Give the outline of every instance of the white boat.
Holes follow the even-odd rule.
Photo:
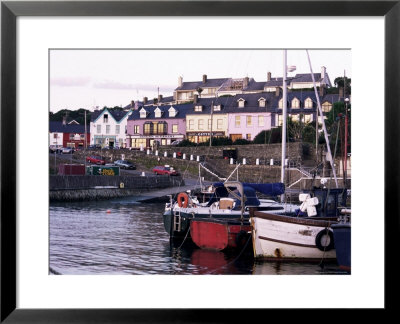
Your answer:
[[[332,160],[330,160],[336,184],[336,188],[332,189],[328,188],[316,188],[308,194],[300,194],[299,200],[303,203],[300,208],[302,214],[294,217],[276,213],[252,210],[250,220],[252,227],[252,234],[254,255],[256,259],[302,261],[308,261],[336,259],[336,253],[333,233],[331,225],[338,223],[337,219],[340,214],[340,207],[345,205],[347,194],[347,189],[337,187],[337,182],[336,175]],[[285,157],[286,133],[286,127],[285,123],[287,114],[286,85],[286,76],[287,72],[286,57],[286,50],[284,50],[283,107],[282,146],[282,161]],[[282,164],[281,182],[284,183],[284,164]],[[326,142],[328,143],[324,121],[322,120]],[[316,93],[320,114],[322,114],[319,98]],[[329,154],[331,156],[329,145],[327,145]],[[314,81],[314,89],[316,90]]]

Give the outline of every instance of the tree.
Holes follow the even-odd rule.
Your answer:
[[[339,88],[346,88],[345,91],[346,94],[350,94],[351,92],[351,78],[343,77],[336,77],[334,81],[335,86]]]

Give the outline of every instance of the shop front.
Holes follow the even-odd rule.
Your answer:
[[[128,141],[130,141],[132,149],[133,148],[154,149],[155,145],[160,146],[158,145],[164,146],[169,145],[173,142],[177,140],[181,140],[184,139],[184,135],[180,134],[173,134],[171,135],[129,135],[128,137]]]
[[[197,144],[200,143],[206,142],[210,140],[210,132],[187,132],[187,139],[192,142]],[[225,132],[221,131],[217,131],[219,132],[212,132],[212,137],[226,137]]]

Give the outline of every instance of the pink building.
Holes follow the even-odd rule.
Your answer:
[[[132,112],[128,119],[126,139],[127,147],[138,148],[153,148],[155,141],[157,141],[159,145],[169,145],[175,141],[185,139],[186,127],[186,114],[188,111],[193,109],[193,104],[184,104],[180,105],[148,106],[140,107]]]

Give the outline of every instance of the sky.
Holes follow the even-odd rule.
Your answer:
[[[259,82],[266,81],[268,71],[275,77],[283,77],[283,50],[248,49],[226,50],[149,50],[141,49],[101,50],[57,49],[50,51],[49,73],[50,111],[56,112],[62,109],[74,110],[84,108],[93,111],[96,106],[102,107],[126,106],[133,100],[143,100],[143,96],[151,99],[157,97],[158,93],[164,96],[172,96],[174,90],[178,85],[178,77],[182,76],[184,81],[201,81],[204,73],[209,78],[242,78],[247,76]],[[351,79],[351,50],[309,50],[313,73],[319,73],[324,65],[333,85],[334,78],[345,75]],[[290,76],[299,73],[311,73],[306,50],[288,50],[287,52],[287,66],[296,66],[296,71],[287,74]]]

